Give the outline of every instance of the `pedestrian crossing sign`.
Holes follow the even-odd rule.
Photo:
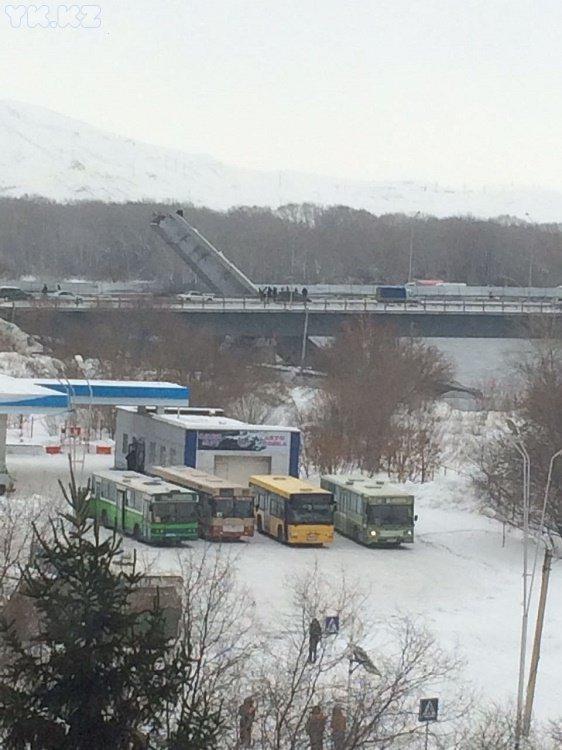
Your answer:
[[[337,635],[339,632],[339,618],[338,614],[333,616],[327,616],[325,619],[325,626],[324,630],[327,635]]]
[[[419,722],[433,722],[438,720],[439,698],[432,698],[430,699],[421,699],[419,707]]]

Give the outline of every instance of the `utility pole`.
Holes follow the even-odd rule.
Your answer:
[[[552,561],[552,550],[549,546],[548,541],[545,541],[545,548],[540,595],[530,671],[526,698],[520,730],[523,737],[528,737],[532,715],[532,711],[542,636],[550,572]],[[560,449],[551,456],[544,493],[540,522],[541,535],[545,525],[549,494],[555,461],[562,455],[562,449]],[[529,600],[532,593],[539,550],[538,543],[535,550],[529,595]]]
[[[539,661],[543,628],[550,573],[552,564],[552,551],[547,544],[545,548],[540,595],[537,616],[534,640],[527,691],[526,700],[524,711],[522,733],[524,737],[528,736],[530,729],[538,666]]]

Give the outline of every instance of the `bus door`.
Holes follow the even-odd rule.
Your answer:
[[[152,519],[152,514],[153,506],[152,499],[145,496],[143,496],[143,502],[142,506],[143,510],[143,534],[145,538],[150,538],[151,527]]]
[[[126,491],[122,489],[117,488],[117,527],[124,531],[125,527],[125,518],[126,496]]]
[[[200,493],[199,496],[198,508],[199,526],[200,533],[204,538],[209,533],[212,525],[212,516],[213,510],[212,506],[214,499],[208,493]]]

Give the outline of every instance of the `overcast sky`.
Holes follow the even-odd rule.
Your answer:
[[[226,0],[100,0],[100,28],[28,28],[24,19],[17,28],[0,1],[0,97],[39,104],[117,133],[190,152],[206,153],[236,165],[270,169],[289,169],[376,180],[411,179],[462,185],[540,185],[562,188],[562,2],[554,0]],[[56,3],[48,3],[51,19],[56,18]]]

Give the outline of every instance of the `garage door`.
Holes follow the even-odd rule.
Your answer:
[[[241,484],[247,487],[250,476],[260,474],[271,474],[271,457],[249,456],[215,456],[214,467],[214,473],[218,476],[230,480],[234,483]]]

